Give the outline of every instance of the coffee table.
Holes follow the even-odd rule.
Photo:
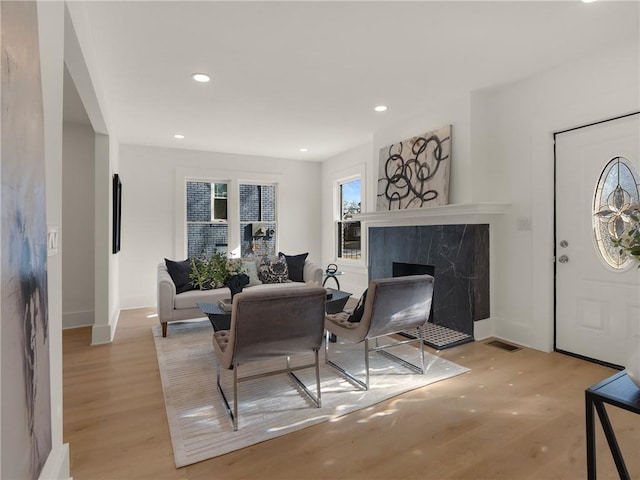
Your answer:
[[[333,314],[341,312],[344,308],[349,298],[352,294],[348,292],[328,288],[326,289],[331,296],[327,298],[326,305],[326,313]]]
[[[198,308],[207,315],[213,327],[214,331],[226,330],[230,330],[231,313],[222,309],[222,307],[217,303],[197,303]]]
[[[230,330],[231,312],[225,310],[217,303],[197,303],[198,308],[208,317],[213,327],[214,331],[225,330]],[[349,298],[353,294],[328,288],[327,291],[331,295],[326,301],[326,312],[330,314],[339,312],[343,310]]]

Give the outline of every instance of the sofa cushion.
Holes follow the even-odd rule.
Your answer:
[[[223,298],[230,298],[230,292],[228,288],[224,287],[219,289],[201,290],[197,289],[185,292],[175,296],[174,307],[177,310],[197,308],[197,303],[216,303]]]
[[[262,258],[259,268],[258,266],[258,275],[262,283],[286,283],[290,282],[286,260],[284,256],[272,257],[266,256]]]
[[[306,253],[295,255],[287,255],[279,251],[279,256],[285,258],[286,260],[288,271],[288,275],[289,279],[295,282],[304,282],[303,272],[306,259],[308,256],[308,252]]]
[[[177,294],[192,290],[196,288],[191,285],[189,277],[191,270],[191,261],[187,259],[183,261],[173,261],[165,258],[165,262],[168,272],[172,279],[175,285]]]

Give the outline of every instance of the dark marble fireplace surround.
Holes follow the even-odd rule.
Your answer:
[[[433,317],[429,320],[436,324],[473,336],[473,322],[490,316],[489,292],[489,224],[463,224],[461,225],[391,226],[370,227],[368,232],[369,252],[369,279],[392,277],[392,262],[400,262],[427,265],[433,265],[435,269],[434,278]]]

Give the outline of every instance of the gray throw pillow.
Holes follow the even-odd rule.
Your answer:
[[[283,257],[274,257],[264,256],[258,268],[258,276],[261,281],[266,284],[277,283],[290,283],[286,259]]]

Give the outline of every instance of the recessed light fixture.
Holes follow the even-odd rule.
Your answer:
[[[301,152],[308,152],[308,148],[303,147],[298,150]]]
[[[597,0],[582,0],[583,3],[592,3],[596,1]]]
[[[202,73],[195,73],[191,75],[193,79],[194,80],[201,83],[205,83],[210,81],[210,76],[206,74]]]
[[[377,112],[382,112],[386,111],[388,107],[384,105],[377,105],[379,106],[375,106],[374,109]]]
[[[173,135],[175,139],[183,139],[186,137],[182,134],[177,133]]]

